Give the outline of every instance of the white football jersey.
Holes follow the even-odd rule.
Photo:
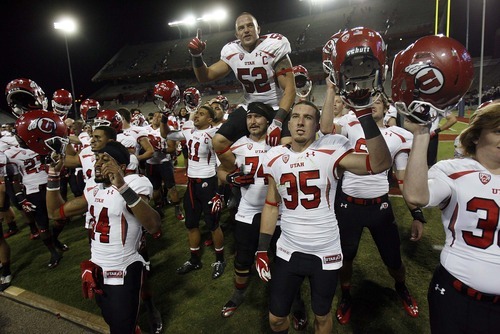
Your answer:
[[[5,177],[7,176],[6,169],[7,163],[7,159],[6,155],[2,152],[0,150],[0,177]]]
[[[274,147],[269,150],[264,160],[264,172],[272,176],[277,186],[281,199],[282,212],[281,217],[281,234],[277,244],[277,256],[288,261],[292,253],[296,251],[321,257],[323,269],[331,270],[340,268],[342,264],[342,256],[338,226],[334,210],[335,193],[338,180],[337,167],[342,158],[353,150],[347,138],[339,135],[326,135],[317,140],[302,152],[298,153],[285,146]]]
[[[87,180],[94,177],[94,173],[95,155],[90,146],[87,146],[78,153],[80,162],[82,168],[84,180]]]
[[[91,137],[88,133],[87,131],[82,131],[78,136],[78,138],[80,141],[83,148],[90,146],[90,143]]]
[[[29,194],[39,192],[39,186],[47,183],[48,174],[46,172],[46,166],[42,164],[40,155],[31,150],[18,147],[11,147],[4,152],[8,161],[8,168],[12,168],[13,174],[19,173],[22,178],[22,182],[25,188],[26,194]]]
[[[147,130],[148,134],[148,138],[154,150],[153,156],[147,160],[147,163],[152,164],[160,164],[170,160],[170,154],[166,153],[167,144],[165,139],[161,136],[159,128],[155,130],[151,126]]]
[[[19,144],[16,139],[15,136],[3,136],[1,137],[0,138],[0,152],[4,152],[5,151],[11,147],[15,147],[19,146]]]
[[[146,137],[147,139],[148,134],[146,130],[143,127],[131,125],[128,129],[123,129],[123,135],[133,137],[135,141],[135,154],[138,155],[141,148],[141,146],[139,142],[142,138]]]
[[[246,187],[241,187],[241,198],[235,218],[237,220],[245,223],[252,224],[253,217],[257,214],[262,212],[266,196],[268,186],[267,179],[263,171],[262,161],[264,156],[270,148],[264,141],[256,142],[245,136],[238,140],[231,146],[231,150],[236,158],[236,165],[246,174],[254,174],[254,183]]]
[[[374,198],[382,196],[389,193],[388,170],[381,173],[370,175],[360,175],[354,174],[348,171],[345,171],[342,183],[342,191],[347,195],[359,198]],[[413,135],[408,131],[395,125],[388,128],[379,128],[387,144],[393,162],[404,161],[404,165],[397,163],[395,165],[397,170],[406,170],[406,159],[395,159],[400,154],[408,156],[410,150],[412,145]],[[347,120],[342,128],[342,134],[347,136],[356,152],[367,152],[366,142],[363,130],[358,119],[354,116],[347,116],[343,119]]]
[[[446,237],[445,244],[440,256],[440,262],[452,275],[467,285],[484,293],[500,295],[500,241],[500,175],[494,175],[485,168],[477,161],[470,158],[441,160],[429,169],[429,181],[430,201],[428,206],[439,206],[442,211],[442,221]]]
[[[188,150],[188,157],[189,161],[187,169],[187,176],[191,178],[209,178],[215,176],[216,172],[216,155],[212,145],[212,139],[219,128],[211,127],[203,130],[199,130],[194,126],[192,121],[187,121],[181,131],[171,132],[167,135],[167,139],[179,141],[180,140],[185,139]]]
[[[283,94],[282,90],[277,83],[277,78],[274,69],[275,65],[287,55],[291,52],[290,44],[287,38],[280,34],[274,33],[260,36],[260,43],[252,52],[248,52],[241,46],[241,42],[237,40],[228,43],[221,49],[221,60],[228,64],[232,69],[236,77],[243,87],[244,91],[244,98],[247,104],[251,102],[262,102],[271,106],[276,109]]]
[[[91,236],[91,261],[102,267],[104,271],[111,270],[123,270],[132,263],[138,261],[144,262],[144,260],[137,250],[139,246],[142,234],[142,226],[128,208],[125,201],[117,189],[113,186],[106,187],[101,183],[97,183],[93,178],[88,180],[84,191],[84,195],[88,204],[88,211],[91,216],[92,231]],[[140,175],[135,174],[125,176],[125,181],[131,189],[140,195],[152,196],[153,188],[149,180],[145,177]]]

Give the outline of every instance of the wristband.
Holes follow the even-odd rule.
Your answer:
[[[168,123],[168,117],[166,115],[162,114],[161,121],[161,123],[165,124]]]
[[[201,54],[197,55],[192,55],[192,60],[193,68],[200,68],[206,66],[206,64],[204,62]]]
[[[123,185],[119,190],[120,193],[129,207],[132,208],[138,204],[141,200],[141,199],[137,193],[127,185]]]
[[[282,122],[286,118],[288,113],[287,112],[285,109],[281,108],[279,108],[274,117],[274,119],[278,120]]]
[[[379,128],[376,123],[372,117],[360,116],[362,117],[358,117],[358,119],[362,127],[363,131],[365,135],[365,139],[368,140],[376,137],[380,135],[381,135],[380,129]]]
[[[267,251],[269,247],[272,237],[272,235],[264,233],[260,233],[259,235],[259,239],[257,251]]]
[[[15,197],[18,203],[20,203],[24,201],[25,199],[26,201],[26,197],[23,192],[19,192],[15,194]]]
[[[58,176],[51,176],[49,175],[46,188],[49,191],[55,191],[60,189],[60,177]]]
[[[410,210],[410,212],[414,220],[417,220],[423,223],[426,223],[426,221],[421,208],[417,207],[417,208]]]
[[[442,131],[442,129],[440,129],[439,127],[435,129],[434,132],[436,135]]]

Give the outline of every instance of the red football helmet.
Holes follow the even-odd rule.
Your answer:
[[[42,109],[46,110],[48,106],[47,97],[46,99],[45,94],[35,81],[24,78],[20,78],[11,81],[7,84],[5,92],[8,106],[11,108],[13,113],[17,117],[30,110]]]
[[[338,39],[340,36],[344,31],[340,30],[340,31],[331,36],[329,40],[327,41],[322,50],[322,59],[323,69],[326,74],[330,74],[333,70],[333,62],[336,57],[336,43]]]
[[[108,126],[112,127],[117,131],[115,132],[120,133],[122,130],[122,117],[117,111],[109,109],[105,109],[99,111],[93,121],[93,125],[94,127],[101,126]]]
[[[146,121],[146,119],[142,113],[138,112],[139,113],[134,113],[131,118],[131,124],[135,126],[139,126],[141,127],[145,125]]]
[[[201,105],[202,101],[200,92],[196,88],[192,87],[190,87],[183,91],[183,102],[188,112],[192,113],[197,111]]]
[[[180,101],[180,91],[176,83],[170,80],[165,80],[156,84],[154,88],[154,102],[162,113],[170,113],[174,111]]]
[[[392,73],[392,97],[399,112],[408,116],[412,116],[412,120],[422,123],[429,123],[438,116],[431,109],[443,114],[455,106],[467,91],[471,85],[473,78],[473,64],[471,56],[461,43],[453,39],[440,35],[435,36],[426,36],[421,38],[396,55],[394,59]]]
[[[312,81],[309,76],[307,69],[303,66],[302,65],[298,65],[293,67],[293,73],[295,77],[296,95],[300,97],[304,98],[308,96],[312,88]]]
[[[67,138],[67,127],[64,122],[59,116],[54,113],[43,110],[35,110],[26,112],[19,117],[15,124],[16,134],[22,146],[26,146],[30,149],[41,155],[47,155],[54,151],[59,154],[64,152],[65,146],[69,142]]]
[[[80,108],[80,115],[84,122],[92,122],[93,120],[96,116],[100,109],[100,105],[99,102],[93,99],[86,99],[81,103]]]
[[[379,33],[370,29],[362,27],[357,27],[346,31],[341,34],[335,45],[335,57],[332,59],[334,71],[332,78],[334,82],[338,87],[341,95],[344,100],[349,106],[354,107],[349,98],[353,94],[359,95],[374,96],[378,93],[383,92],[383,84],[387,70],[386,61],[386,45],[383,39]],[[369,107],[373,101],[364,106],[356,105],[357,108]]]
[[[71,93],[68,91],[64,89],[59,89],[54,92],[52,100],[52,106],[53,112],[60,116],[61,117],[66,119],[67,115],[71,108],[73,103],[73,99]]]

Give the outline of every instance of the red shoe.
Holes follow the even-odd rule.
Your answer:
[[[6,239],[18,233],[19,231],[19,229],[17,228],[12,228],[14,229],[9,229],[8,231],[3,234],[4,239]]]
[[[417,303],[416,302],[409,292],[406,286],[399,290],[397,288],[396,291],[401,299],[405,310],[408,315],[415,318],[418,317],[419,312]]]
[[[180,221],[184,221],[185,219],[185,217],[181,211],[180,211],[176,213],[176,218]]]
[[[213,245],[213,241],[212,239],[208,239],[204,241],[204,245],[208,247],[212,245]]]
[[[336,311],[336,317],[338,321],[341,325],[343,325],[347,324],[350,320],[352,308],[352,301],[350,297],[347,298],[343,296]]]

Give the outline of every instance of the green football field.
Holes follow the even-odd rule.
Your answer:
[[[176,220],[173,206],[165,208],[165,216],[162,221],[163,236],[157,240],[149,239],[148,243],[152,266],[152,283],[157,307],[161,312],[166,333],[270,333],[267,317],[268,286],[253,273],[246,299],[232,318],[225,319],[220,316],[221,307],[226,303],[233,291],[234,225],[226,209],[221,221],[225,237],[225,248],[227,264],[225,275],[215,281],[211,277],[211,265],[215,257],[213,247],[202,247],[203,269],[181,276],[174,271],[188,259],[187,233],[183,223]],[[419,304],[420,315],[417,319],[407,316],[393,288],[393,280],[386,271],[369,233],[364,233],[359,251],[355,262],[352,293],[354,302],[351,323],[342,327],[334,320],[334,333],[429,333],[428,309],[426,299],[428,285],[434,269],[439,261],[439,251],[444,235],[438,209],[424,210],[428,223],[425,227],[424,237],[418,242],[409,242],[410,215],[401,197],[391,197],[400,230],[402,256],[407,269],[407,285]],[[99,314],[95,301],[82,299],[79,262],[89,257],[89,245],[82,217],[73,218],[59,238],[71,247],[55,270],[46,269],[50,255],[40,240],[29,240],[29,228],[23,224],[23,220],[19,214],[17,220],[22,231],[8,239],[12,252],[12,268],[15,276],[13,281],[14,285],[86,311]],[[443,140],[440,144],[439,160],[453,157],[453,142]],[[303,285],[303,295],[311,318],[308,283]],[[145,311],[141,310],[140,323],[144,333],[149,331]],[[313,333],[313,326],[310,322],[305,333]],[[338,300],[339,290],[332,305],[335,311]],[[203,238],[209,235],[202,223]],[[178,186],[182,195],[186,187]]]

